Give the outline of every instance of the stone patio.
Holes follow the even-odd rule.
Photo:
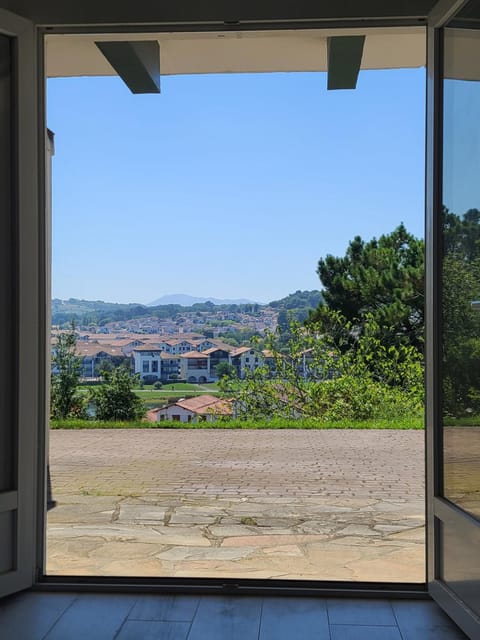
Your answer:
[[[61,575],[87,575],[217,577],[424,582],[424,435],[422,431],[368,430],[147,430],[55,430],[50,433],[50,466],[53,494],[58,505],[48,513],[47,573]]]

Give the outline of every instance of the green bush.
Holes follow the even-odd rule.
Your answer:
[[[385,346],[378,337],[382,329],[367,315],[363,333],[353,344],[346,344],[343,338],[348,323],[338,314],[331,314],[332,331],[327,334],[321,333],[321,327],[311,324],[307,327],[291,322],[287,338],[282,334],[270,334],[267,338],[267,346],[271,356],[270,364],[247,373],[245,381],[222,379],[220,383],[222,390],[234,400],[236,416],[247,421],[275,418],[294,420],[310,419],[325,422],[344,420],[355,420],[421,418],[423,414],[423,397],[424,393],[422,356],[414,347],[407,345]]]
[[[89,400],[95,411],[95,419],[103,421],[128,421],[138,419],[144,416],[145,410],[142,400],[137,396],[133,390],[135,380],[125,368],[120,367],[110,371],[105,371],[103,375],[104,380],[104,384],[99,387],[89,390]]]
[[[317,383],[311,388],[311,411],[318,415],[320,420],[324,422],[339,420],[359,420],[382,419],[393,420],[397,418],[421,417],[423,412],[422,404],[417,397],[397,387],[392,387],[372,380],[366,377],[361,378],[350,375],[343,376]]]

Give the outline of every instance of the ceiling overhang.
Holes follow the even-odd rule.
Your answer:
[[[426,52],[424,27],[392,27],[390,28],[338,29],[307,29],[276,31],[238,31],[135,33],[46,35],[46,72],[48,77],[111,76],[117,73],[95,44],[96,41],[157,41],[161,51],[161,75],[311,71],[328,71],[327,39],[334,36],[366,36],[361,61],[361,69],[381,69],[412,68],[424,66]]]

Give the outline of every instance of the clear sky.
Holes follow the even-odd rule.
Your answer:
[[[402,221],[410,232],[423,237],[424,217],[424,162],[425,70],[362,71],[355,91],[327,91],[325,73],[214,75],[162,77],[162,95],[132,95],[119,78],[86,78],[52,79],[48,81],[48,125],[55,133],[56,154],[53,163],[53,296],[64,299],[72,297],[117,302],[149,302],[169,292],[221,298],[247,298],[265,303],[299,289],[322,288],[316,272],[318,259],[329,253],[343,255],[350,239],[359,233],[365,240],[391,231]]]
[[[444,89],[444,123],[443,186],[443,202],[450,211],[462,216],[469,208],[480,208],[480,183],[479,179],[480,171],[479,153],[480,145],[480,132],[478,126],[478,114],[480,110],[480,87],[478,82],[450,79],[445,82]]]

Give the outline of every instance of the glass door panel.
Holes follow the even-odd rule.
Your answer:
[[[443,463],[444,497],[475,517],[480,518],[480,126],[480,31],[460,29],[446,29],[444,43],[445,61],[443,91],[444,95],[443,206],[442,224],[443,240],[442,275],[442,325],[443,362],[442,385],[443,443],[444,454]]]
[[[433,14],[430,19],[428,69],[427,201],[427,408],[428,542],[429,592],[470,637],[479,637],[480,628],[480,296],[480,39],[479,2],[467,3],[461,13],[452,16],[453,1],[450,7],[443,3],[444,17]]]

